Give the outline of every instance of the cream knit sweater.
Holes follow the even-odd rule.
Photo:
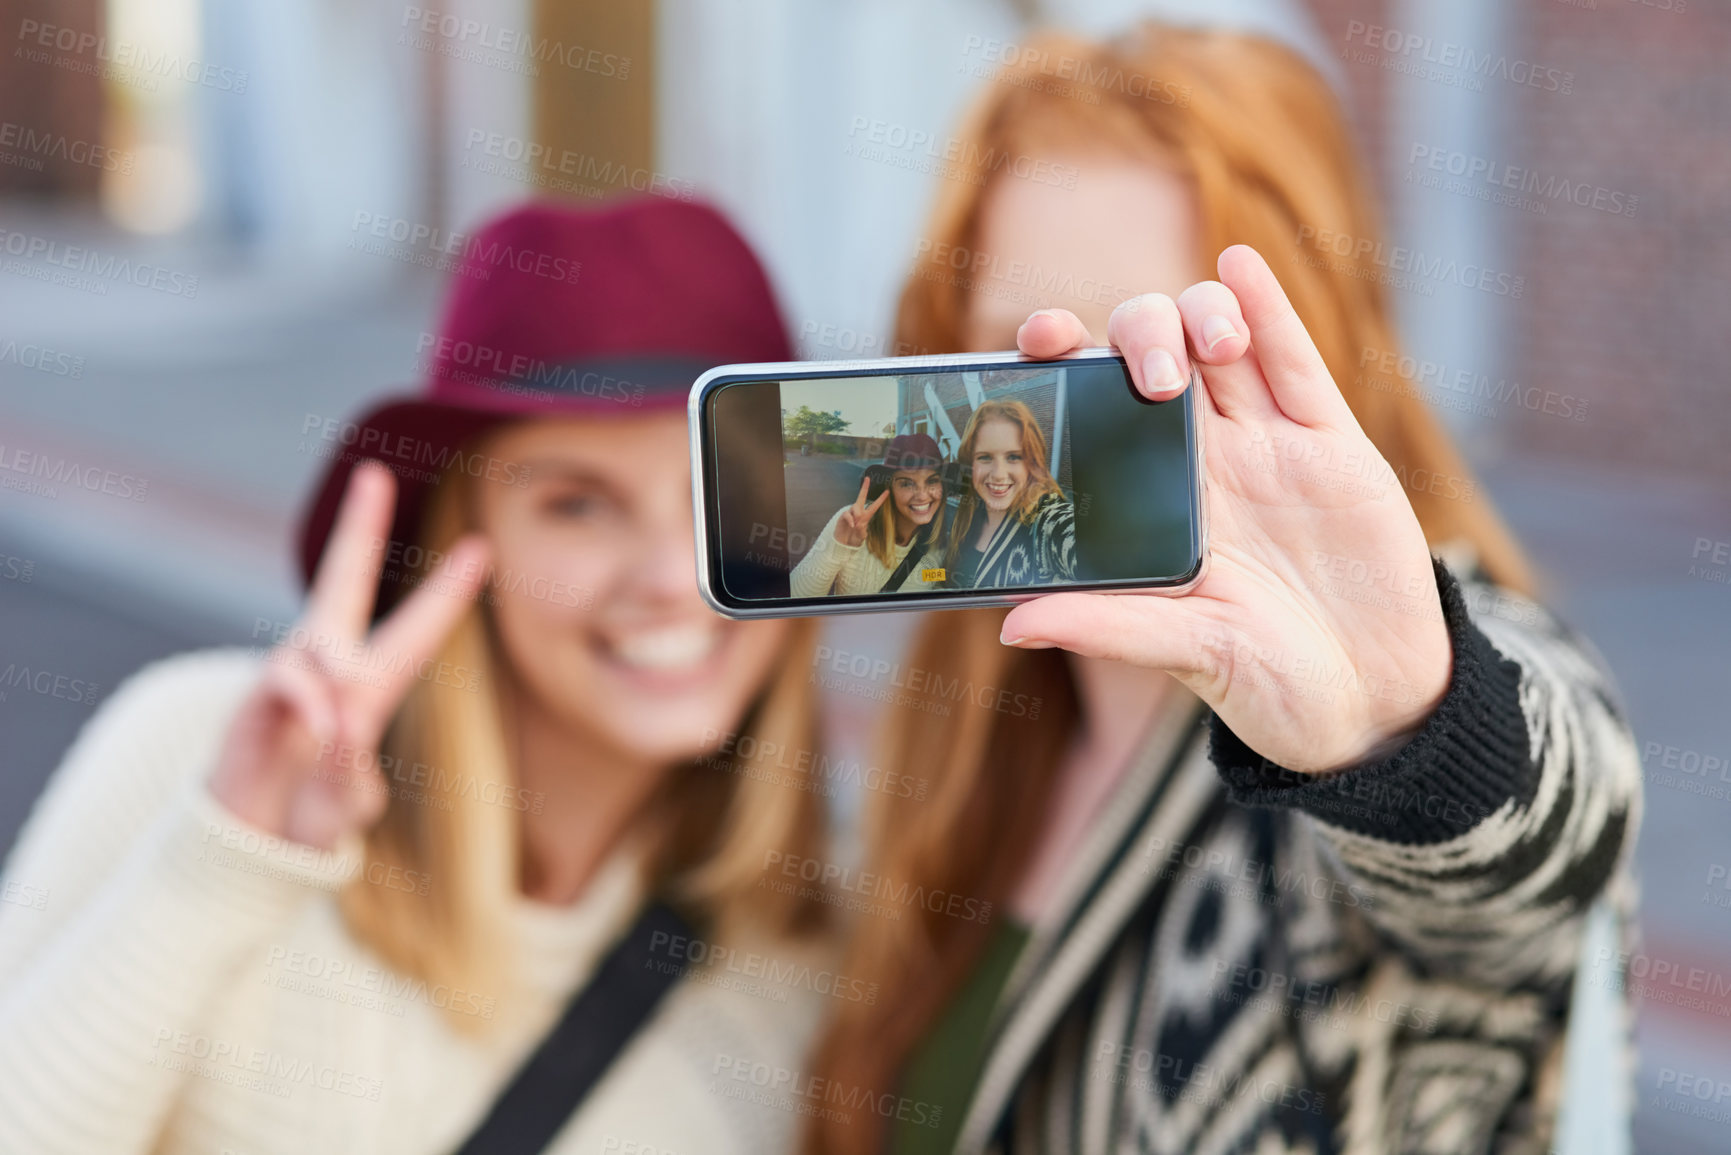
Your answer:
[[[358,840],[330,852],[274,841],[221,808],[204,786],[228,721],[258,675],[258,662],[243,652],[186,654],[151,667],[122,686],[85,728],[39,800],[0,879],[0,1038],[0,1151],[13,1155],[302,1155],[307,1152],[418,1155],[449,1151],[461,1142],[637,911],[638,884],[628,856],[610,861],[577,904],[559,909],[522,900],[514,912],[523,950],[521,983],[508,1002],[522,1010],[475,1039],[453,1030],[438,1003],[490,1014],[492,993],[430,990],[395,973],[346,932],[333,893],[358,860]],[[680,983],[626,1048],[549,1150],[558,1153],[758,1154],[788,1148],[800,1103],[775,1091],[774,1074],[794,1072],[822,1010],[822,983],[742,981],[727,970],[709,969]],[[439,880],[398,879],[375,884],[417,886]]]
[[[790,578],[790,590],[793,597],[813,597],[831,594],[844,595],[877,594],[908,553],[912,543],[892,546],[892,565],[886,566],[864,545],[845,546],[836,539],[835,527],[844,510],[838,509],[815,540],[811,548],[794,569]],[[922,579],[922,570],[942,566],[942,551],[933,545],[911,571],[900,588],[900,592],[927,592],[938,584]]]

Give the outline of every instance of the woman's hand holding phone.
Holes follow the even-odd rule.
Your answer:
[[[1126,301],[1111,316],[1108,335],[1131,368],[1136,386],[1152,400],[1178,396],[1197,363],[1208,410],[1202,425],[1212,557],[1204,580],[1183,597],[1058,592],[1021,605],[1008,614],[1002,632],[1007,644],[1054,647],[1169,671],[1201,697],[1250,748],[1289,769],[1317,774],[1353,765],[1397,745],[1419,729],[1441,700],[1451,679],[1452,655],[1425,537],[1399,480],[1361,429],[1269,266],[1252,248],[1234,245],[1219,257],[1220,280],[1194,284],[1175,300],[1155,293]],[[1092,343],[1080,320],[1063,309],[1032,314],[1018,333],[1018,345],[1029,357],[1052,358]],[[1384,597],[1382,585],[1325,590],[1334,572],[1385,574],[1402,593]]]
[[[385,467],[366,463],[354,471],[312,588],[306,612],[283,643],[268,654],[263,675],[232,721],[208,785],[214,797],[238,817],[265,831],[298,842],[328,849],[347,833],[370,826],[383,812],[389,795],[378,769],[377,747],[385,729],[426,660],[433,657],[483,582],[488,548],[481,537],[465,538],[450,551],[440,583],[418,589],[368,635],[368,630],[396,499],[394,477]]]

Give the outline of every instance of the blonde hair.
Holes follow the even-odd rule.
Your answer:
[[[897,469],[892,472],[887,485],[890,491],[889,497],[873,516],[868,525],[866,544],[873,556],[885,567],[894,567],[893,554],[895,546],[895,498],[893,490],[895,473],[918,473],[924,470],[908,469]],[[929,525],[928,542],[941,541],[948,502],[940,500],[937,511]]]
[[[970,414],[956,457],[970,481],[962,489],[955,526],[946,549],[946,569],[954,570],[967,538],[972,532],[980,504],[972,479],[972,460],[979,431],[988,421],[1005,421],[1017,427],[1030,478],[1009,511],[1024,524],[1031,522],[1039,502],[1047,495],[1063,496],[1062,490],[1050,473],[1045,437],[1029,407],[1020,400],[986,400]]]
[[[1524,555],[1487,500],[1461,501],[1408,483],[1422,471],[1459,481],[1455,491],[1472,493],[1466,464],[1410,379],[1385,392],[1357,376],[1360,356],[1398,350],[1386,291],[1366,246],[1320,261],[1302,240],[1325,232],[1374,239],[1381,229],[1340,106],[1326,82],[1296,54],[1272,42],[1241,34],[1177,29],[1149,22],[1118,42],[1098,44],[1058,35],[1037,36],[988,86],[963,119],[952,180],[941,182],[923,250],[904,286],[898,310],[896,341],[936,353],[961,351],[973,292],[945,263],[949,253],[977,250],[982,210],[1004,156],[1045,156],[1089,147],[1175,168],[1192,182],[1198,207],[1197,264],[1233,244],[1247,243],[1267,257],[1361,425],[1399,477],[1430,543],[1468,542],[1491,577],[1505,587],[1530,593],[1535,581]],[[1076,714],[1074,683],[1059,651],[1010,651],[998,643],[1002,610],[967,610],[926,616],[908,659],[917,668],[1007,687],[1041,687],[1046,705],[1037,722],[973,708],[952,719],[913,709],[891,709],[883,738],[884,765],[929,776],[937,788],[927,803],[882,797],[869,821],[872,869],[914,884],[951,886],[980,901],[1001,901],[1027,860]],[[931,916],[857,934],[843,969],[881,987],[877,1007],[841,1006],[813,1060],[817,1075],[888,1091],[911,1053],[972,970],[988,936],[965,921]],[[882,1119],[865,1114],[849,1123],[814,1118],[806,1127],[805,1150],[824,1155],[866,1155],[882,1147]],[[973,825],[995,800],[1011,809],[987,838]],[[1075,62],[1064,84],[1041,71],[1054,58]]]
[[[392,790],[383,816],[364,836],[364,872],[341,891],[338,905],[351,932],[395,969],[428,985],[430,998],[459,1030],[478,1034],[506,1005],[516,977],[508,913],[519,891],[520,814],[533,804],[516,783],[504,722],[509,691],[485,589],[442,646],[439,660],[473,674],[460,685],[417,680],[380,743],[381,770],[411,767],[416,791]],[[822,836],[822,811],[812,794],[712,758],[695,758],[671,771],[637,822],[647,851],[644,867],[648,887],[719,927],[752,926],[778,935],[805,932],[822,922],[821,909],[808,900],[761,886],[764,848],[815,856]],[[738,727],[763,747],[812,750],[817,739],[814,695],[805,676],[817,638],[813,622],[797,624],[774,674]],[[421,535],[427,561],[418,577],[430,581],[431,562],[474,527],[474,479],[454,468],[434,487]],[[375,878],[407,878],[426,887],[371,885]]]

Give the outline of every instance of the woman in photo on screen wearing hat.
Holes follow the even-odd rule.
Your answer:
[[[687,980],[643,1002],[638,980],[704,961],[708,943],[746,944],[790,970],[816,948],[792,941],[814,912],[762,880],[765,855],[815,856],[821,825],[815,797],[704,754],[740,732],[793,751],[813,745],[808,625],[724,622],[703,605],[695,587],[685,403],[691,380],[711,363],[787,359],[790,350],[766,279],[742,241],[715,212],[692,204],[654,198],[588,212],[547,204],[508,212],[478,233],[453,284],[425,393],[376,408],[341,442],[302,530],[308,608],[263,657],[237,649],[173,657],[130,678],[92,719],[53,778],[10,856],[3,880],[49,887],[47,911],[0,905],[0,1150],[31,1153],[422,1152],[662,1150],[751,1154],[784,1146],[794,1117],[711,1088],[736,1068],[791,1066],[821,998],[792,983],[763,996]],[[488,1112],[562,1014],[593,991],[616,1027],[576,1020],[578,1049],[540,1090]],[[604,1074],[578,1105],[567,1102],[585,1065]],[[608,958],[623,937],[638,950]]]
[[[1042,585],[1075,579],[1074,509],[1049,471],[1045,438],[1028,406],[1020,400],[985,400],[968,418],[957,457],[967,479],[944,562],[949,581],[958,588],[988,589]]]
[[[887,444],[882,462],[867,466],[854,502],[834,514],[791,574],[790,587],[794,597],[919,591],[939,584],[934,567],[941,566],[946,503],[942,453],[935,440],[925,433],[898,434]]]
[[[1626,1013],[1613,970],[1575,986],[1589,930],[1604,957],[1633,901],[1628,865],[1640,812],[1640,764],[1614,689],[1591,647],[1540,608],[1526,560],[1415,386],[1358,377],[1366,352],[1398,354],[1389,300],[1372,259],[1319,254],[1306,237],[1380,235],[1340,106],[1325,81],[1291,50],[1257,37],[1151,26],[1112,44],[1039,37],[984,91],[957,133],[964,158],[1030,157],[1079,175],[1068,188],[977,167],[940,187],[925,247],[985,257],[982,284],[959,284],[936,256],[915,267],[902,296],[896,338],[934,353],[1016,347],[1035,358],[1113,342],[1150,399],[1176,397],[1200,364],[1212,563],[1186,597],[1054,593],[1013,608],[927,614],[903,661],[940,682],[992,686],[1040,711],[890,709],[879,765],[931,780],[928,802],[874,798],[863,870],[992,908],[989,921],[934,910],[857,935],[841,969],[879,986],[873,1007],[841,1006],[810,1067],[843,1085],[890,1086],[937,1127],[872,1116],[807,1123],[807,1152],[1345,1152],[1551,1150],[1566,1071],[1573,990],[1611,1003],[1606,1022]],[[1033,315],[1010,270],[1102,289]],[[1628,1086],[1627,1047],[1600,1045],[1601,1077]],[[1040,68],[1066,61],[1065,84]]]

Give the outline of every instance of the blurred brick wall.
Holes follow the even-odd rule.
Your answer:
[[[0,195],[66,201],[94,201],[99,193],[101,167],[72,161],[67,154],[73,149],[88,150],[92,144],[104,143],[101,80],[89,71],[30,60],[24,53],[39,51],[51,61],[64,59],[83,66],[95,63],[94,53],[68,53],[39,47],[45,28],[100,35],[105,27],[100,0],[60,0],[52,5],[23,0],[0,0],[0,43],[6,43],[4,66],[0,66]],[[57,31],[46,33],[52,41]]]
[[[1521,442],[1538,450],[1731,478],[1731,455],[1723,450],[1731,431],[1731,127],[1731,7],[1720,0],[1684,0],[1598,0],[1595,10],[1553,3],[1521,3],[1513,15],[1516,35],[1544,57],[1563,61],[1578,74],[1574,92],[1565,100],[1531,102],[1511,129],[1511,160],[1545,170],[1572,172],[1639,197],[1633,218],[1616,218],[1588,211],[1536,218],[1518,236],[1517,265],[1528,273],[1533,290],[1525,304],[1515,368],[1522,381],[1554,380],[1591,399],[1592,413],[1581,431],[1523,414]]]
[[[1587,399],[1589,416],[1578,424],[1501,405],[1509,449],[1525,454],[1731,478],[1731,455],[1722,450],[1731,434],[1731,127],[1731,6],[1717,0],[1524,0],[1507,11],[1508,44],[1475,46],[1574,73],[1567,94],[1492,83],[1481,96],[1503,121],[1504,144],[1496,161],[1638,198],[1629,217],[1555,202],[1543,214],[1512,210],[1507,266],[1528,279],[1524,298],[1507,304],[1516,311],[1508,369],[1511,380]],[[1355,121],[1388,204],[1390,178],[1406,166],[1389,155],[1387,79],[1384,69],[1341,60]],[[1346,46],[1349,21],[1386,26],[1392,18],[1387,0],[1307,0],[1331,53]]]
[[[1367,165],[1373,174],[1385,171],[1382,143],[1388,138],[1386,86],[1387,73],[1380,69],[1353,65],[1341,60],[1340,68],[1348,84],[1348,113],[1358,130],[1361,143],[1367,150]],[[1347,42],[1347,30],[1351,21],[1382,25],[1387,23],[1388,0],[1309,0],[1309,6],[1315,15],[1324,45],[1337,57]]]

